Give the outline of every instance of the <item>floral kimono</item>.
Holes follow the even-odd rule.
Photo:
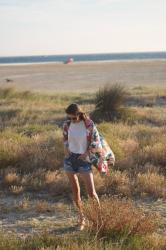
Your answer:
[[[94,123],[90,118],[88,118],[84,120],[85,125],[87,134],[88,147],[89,157],[89,161],[102,173],[107,173],[108,171],[108,165],[114,165],[115,161],[115,157],[110,147],[106,141],[103,137],[98,131],[95,124]],[[70,125],[70,121],[68,120],[66,120],[63,124],[63,138],[64,144],[67,148],[68,146],[68,130]]]

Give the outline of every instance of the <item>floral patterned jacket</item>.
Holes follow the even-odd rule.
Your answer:
[[[107,161],[109,165],[114,165],[115,161],[115,157],[113,152],[108,144],[101,134],[98,131],[96,126],[93,121],[89,118],[88,118],[84,121],[87,133],[88,148],[87,149],[89,153],[89,159],[92,164],[97,167],[98,163],[98,161],[102,156],[102,159]],[[70,121],[68,120],[66,120],[63,124],[63,141],[65,146],[68,147],[68,130],[70,125]]]

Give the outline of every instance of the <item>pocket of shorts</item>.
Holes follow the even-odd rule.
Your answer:
[[[64,157],[64,160],[69,160],[71,155],[70,155],[66,157]]]
[[[88,162],[86,158],[81,159],[79,158],[76,159],[79,160],[81,162]]]

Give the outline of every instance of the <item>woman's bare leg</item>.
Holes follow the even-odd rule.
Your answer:
[[[80,173],[80,175],[84,182],[86,187],[87,192],[89,197],[94,199],[98,202],[97,203],[99,206],[100,208],[100,202],[97,194],[95,188],[94,184],[93,173],[91,172],[83,172],[85,173]]]
[[[74,200],[75,203],[78,208],[79,212],[80,222],[81,224],[83,220],[83,216],[82,207],[80,193],[80,187],[77,175],[74,173],[66,172],[67,175],[71,185],[72,189],[73,196]]]

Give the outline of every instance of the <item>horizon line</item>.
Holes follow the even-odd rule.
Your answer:
[[[154,51],[136,51],[120,52],[100,52],[94,53],[96,52],[88,53],[74,53],[58,54],[37,54],[25,55],[27,54],[23,55],[13,55],[1,56],[0,54],[0,58],[15,57],[36,57],[40,56],[44,57],[51,56],[67,56],[74,55],[72,56],[77,55],[75,56],[80,55],[92,55],[113,54],[130,54],[139,53],[137,54],[142,53],[166,53],[166,49],[165,51],[163,50],[158,50]]]

